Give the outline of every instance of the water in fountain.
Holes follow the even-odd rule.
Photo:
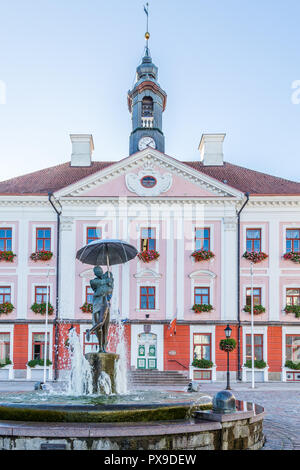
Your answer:
[[[111,395],[112,393],[112,388],[110,376],[104,371],[103,370],[100,374],[98,382],[98,387],[99,393],[106,395]]]
[[[74,328],[72,328],[69,333],[69,346],[70,363],[71,367],[67,383],[66,393],[71,396],[77,396],[88,395],[92,394],[93,389],[92,380],[92,370],[91,366],[83,354],[82,349],[79,338]]]
[[[127,371],[127,345],[125,337],[125,333],[124,322],[121,321],[120,314],[117,319],[117,323],[115,332],[116,338],[115,337],[116,347],[116,352],[119,356],[116,366],[115,377],[116,386],[116,390],[117,394],[128,394]]]

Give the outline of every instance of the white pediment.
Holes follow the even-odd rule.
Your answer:
[[[77,197],[84,196],[93,190],[100,186],[108,183],[114,179],[123,175],[126,181],[127,188],[132,194],[144,197],[151,196],[151,197],[163,194],[172,186],[172,181],[175,176],[183,178],[203,190],[216,197],[232,197],[243,198],[244,194],[237,190],[173,158],[159,152],[153,149],[149,148],[130,156],[95,173],[55,193],[56,197]],[[148,175],[157,178],[157,184],[153,187],[153,191],[143,191],[140,182],[141,178]],[[159,174],[154,168],[155,166],[160,168]]]

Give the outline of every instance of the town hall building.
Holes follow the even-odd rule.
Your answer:
[[[92,336],[88,342],[85,333],[91,324],[92,292],[89,283],[93,276],[93,268],[76,260],[77,250],[97,238],[112,238],[126,240],[137,248],[139,255],[132,261],[112,268],[115,284],[111,305],[112,332],[120,319],[124,327],[127,346],[128,370],[146,373],[175,371],[190,379],[202,381],[224,380],[226,375],[226,353],[219,348],[220,340],[225,337],[224,329],[229,324],[238,347],[229,355],[232,378],[246,381],[250,379],[251,341],[251,281],[253,289],[255,372],[257,381],[300,381],[300,183],[287,180],[231,164],[223,154],[224,134],[202,134],[197,161],[179,160],[165,154],[165,136],[163,132],[163,114],[167,104],[167,95],[158,82],[158,69],[154,64],[147,44],[141,64],[137,67],[135,83],[127,98],[132,122],[128,157],[113,162],[93,160],[94,141],[91,135],[71,134],[72,154],[68,162],[0,183],[0,379],[39,379],[45,352],[45,306],[49,297],[47,336],[48,378],[61,379],[68,364],[67,333],[72,326],[77,330],[84,352],[95,351],[96,343]]]

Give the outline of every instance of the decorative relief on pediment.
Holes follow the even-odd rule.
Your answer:
[[[155,170],[151,163],[147,162],[143,169],[137,174],[133,173],[130,173],[125,176],[126,185],[128,190],[140,196],[150,196],[148,197],[158,196],[163,193],[167,191],[171,188],[173,179],[172,174],[170,173],[161,174],[159,171]]]

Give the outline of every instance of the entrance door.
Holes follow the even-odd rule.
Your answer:
[[[140,333],[138,336],[138,348],[137,369],[157,369],[157,335],[153,333]]]

